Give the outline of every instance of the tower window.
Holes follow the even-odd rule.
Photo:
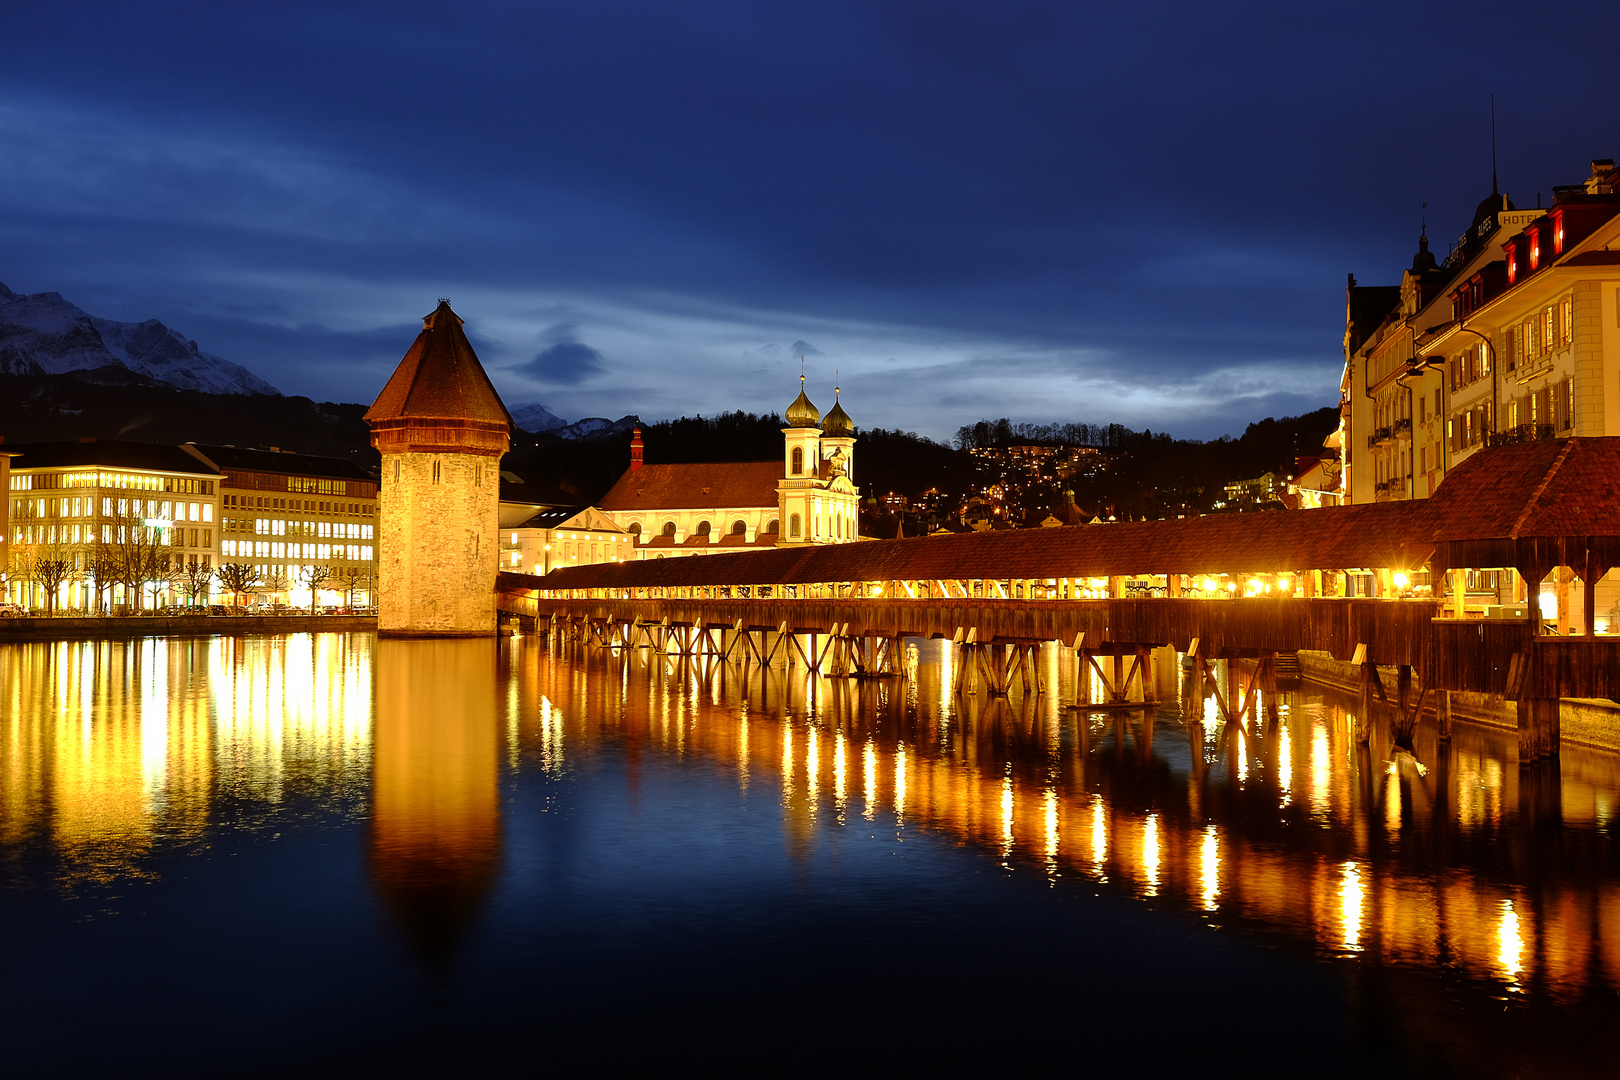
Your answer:
[[[672,537],[676,534],[676,524],[672,521],[667,521],[662,528],[662,535]]]
[[[795,538],[799,538],[801,531],[801,520],[800,515],[795,513],[790,516],[790,537]]]
[[[746,522],[740,519],[733,523],[731,530],[731,535],[746,535]]]
[[[802,475],[804,466],[804,453],[802,447],[793,447],[791,455],[791,471],[792,475]]]
[[[437,484],[441,482],[441,462],[437,459],[435,459],[432,466],[432,483]]]

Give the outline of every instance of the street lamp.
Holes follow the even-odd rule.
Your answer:
[[[1471,334],[1479,338],[1485,344],[1492,377],[1492,398],[1491,433],[1495,433],[1499,422],[1499,371],[1493,344],[1488,336],[1474,329],[1465,327],[1459,323],[1454,329],[1460,332]],[[1490,445],[1490,440],[1487,436],[1486,445]]]

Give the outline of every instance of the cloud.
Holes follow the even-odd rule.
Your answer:
[[[527,363],[511,369],[516,373],[550,384],[575,385],[607,371],[600,351],[584,343],[575,341],[563,341],[546,347]]]
[[[791,347],[791,352],[797,356],[820,356],[824,354],[813,345],[803,340],[795,340]]]

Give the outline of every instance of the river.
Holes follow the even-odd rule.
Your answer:
[[[392,641],[361,633],[0,644],[0,904],[6,931],[0,994],[9,1068],[51,1075],[423,1071],[457,1068],[737,1068],[773,1072],[995,1068],[1316,1075],[1614,1076],[1620,1069],[1620,861],[1614,857],[1620,757],[1568,746],[1558,764],[1520,771],[1512,733],[1458,723],[1448,744],[1421,724],[1411,754],[1393,745],[1380,716],[1369,748],[1356,747],[1352,701],[1308,684],[1283,691],[1245,724],[1223,722],[1213,698],[1194,722],[1181,717],[1179,667],[1160,665],[1156,710],[1073,712],[1073,663],[1044,650],[1046,696],[954,696],[949,643],[913,641],[907,679],[837,680],[541,640]]]

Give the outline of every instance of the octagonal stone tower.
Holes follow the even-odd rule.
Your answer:
[[[499,462],[508,447],[512,422],[447,300],[441,300],[436,310],[423,319],[423,329],[365,416],[382,459],[378,544],[378,630],[381,635],[420,637],[494,635],[496,628],[494,593],[498,555]]]

